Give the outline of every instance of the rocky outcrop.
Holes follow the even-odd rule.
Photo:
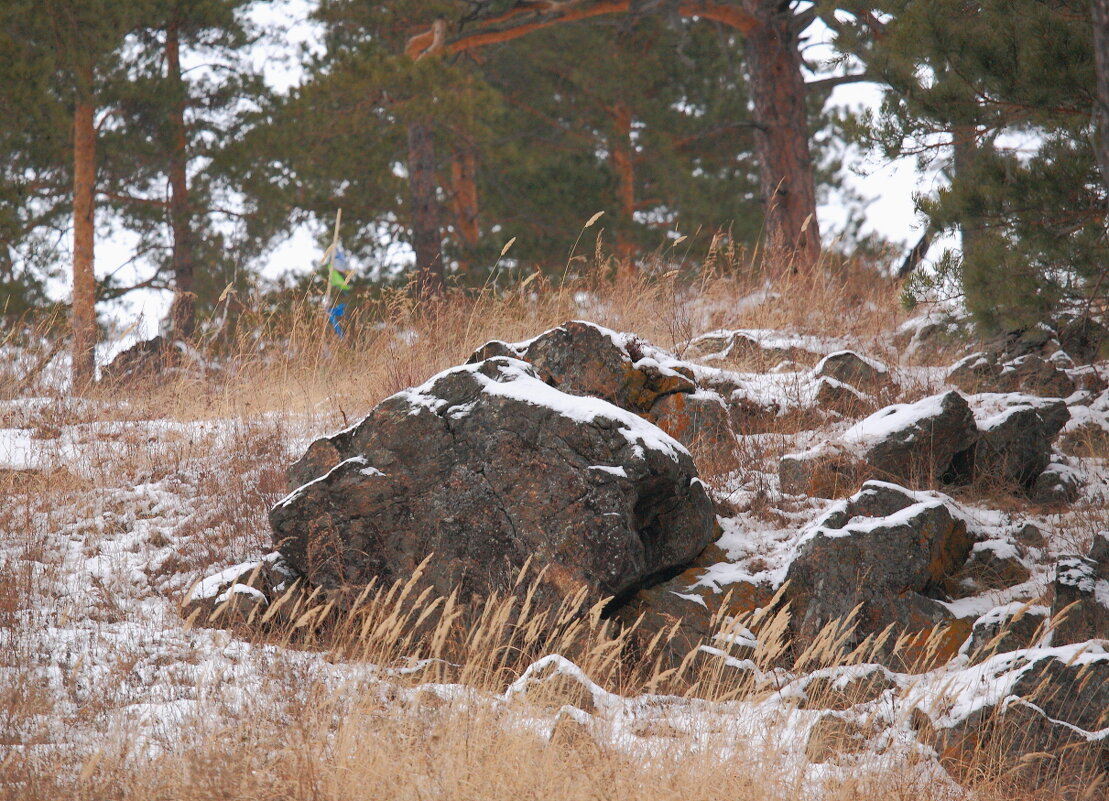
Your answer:
[[[1076,384],[1063,368],[1039,355],[1032,353],[1005,361],[995,353],[979,352],[966,357],[953,365],[947,375],[947,382],[969,393],[992,392],[996,393],[1023,392],[1043,397],[1066,398],[1075,392]]]
[[[1109,532],[1102,531],[1097,534],[1087,555],[1063,557],[1056,565],[1055,576],[1052,588],[1053,643],[1057,645],[1085,642],[1092,639],[1109,639]]]
[[[786,575],[788,585],[786,597],[791,606],[793,634],[802,645],[813,640],[827,624],[856,614],[852,643],[891,627],[895,635],[907,634],[929,636],[938,626],[955,623],[950,611],[926,593],[935,594],[966,559],[972,547],[965,526],[939,498],[922,498],[895,485],[870,481],[857,495],[837,504],[803,534]],[[963,637],[951,644],[957,649]],[[912,657],[903,653],[901,661]]]
[[[829,488],[840,492],[853,490],[860,478],[881,478],[915,487],[928,487],[938,483],[965,483],[973,475],[974,448],[979,436],[972,411],[964,398],[955,391],[932,396],[912,404],[895,404],[872,414],[845,432],[840,442],[822,446],[804,453],[786,455],[780,464],[779,475],[783,492],[816,494],[825,497]]]
[[[976,421],[980,434],[974,460],[977,474],[990,482],[1029,490],[1051,462],[1052,443],[1070,418],[1070,413],[1063,401],[1041,399],[1026,395],[1011,394],[1007,395],[980,395],[972,398],[976,408]]]
[[[443,372],[425,384],[386,399],[355,427],[313,445],[292,474],[318,473],[273,507],[270,514],[274,542],[289,564],[314,585],[328,589],[407,580],[425,558],[431,556],[422,579],[439,593],[485,594],[511,587],[526,561],[543,571],[544,600],[559,600],[582,590],[589,602],[631,593],[687,564],[711,542],[716,532],[713,507],[686,448],[643,419],[598,398],[572,396],[546,384],[537,368],[511,358],[496,357]],[[626,399],[660,391],[634,379],[614,389]],[[582,387],[592,374],[584,365],[573,379]]]
[[[740,395],[732,402],[739,386],[724,375],[680,360],[633,335],[613,331],[589,322],[570,321],[531,340],[515,343],[492,341],[480,347],[468,360],[472,364],[492,356],[506,356],[530,363],[545,381],[568,394],[601,398],[621,408],[639,415],[658,425],[685,445],[728,450],[734,446],[733,426],[738,418],[748,425],[756,418],[773,412],[763,412]]]

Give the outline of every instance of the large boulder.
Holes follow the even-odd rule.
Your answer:
[[[582,589],[588,602],[629,594],[690,562],[714,538],[716,523],[711,501],[686,448],[644,419],[597,398],[571,396],[544,383],[536,369],[518,360],[499,357],[445,371],[421,386],[387,398],[356,426],[312,446],[292,475],[316,474],[271,509],[273,540],[290,565],[314,585],[329,589],[409,579],[422,561],[431,555],[422,580],[444,595],[458,588],[465,599],[510,587],[527,561],[543,572],[545,600],[557,600]]]
[[[496,340],[481,345],[467,363],[476,363],[492,356],[505,356],[522,360],[532,365],[543,379],[564,393],[602,398],[621,408],[639,415],[658,425],[684,445],[712,449],[729,455],[736,442],[731,426],[736,415],[750,417],[753,412],[749,404],[738,406],[729,400],[739,385],[720,372],[684,362],[631,334],[617,332],[586,321],[570,321],[529,340],[512,344]],[[755,409],[760,417],[773,413]]]
[[[857,495],[833,505],[801,538],[786,575],[788,586],[786,597],[791,606],[793,631],[801,645],[812,641],[829,622],[847,619],[858,608],[853,643],[892,626],[894,633],[927,636],[938,627],[954,625],[953,616],[941,603],[924,593],[937,594],[946,579],[964,563],[972,547],[964,522],[952,514],[942,498],[922,496],[885,482],[867,482]],[[957,648],[963,637],[947,645]]]
[[[999,654],[974,667],[934,677],[935,685],[926,683],[909,690],[909,704],[925,714],[914,718],[920,736],[937,750],[943,764],[960,780],[972,780],[983,768],[983,754],[989,753],[994,769],[1003,771],[1025,790],[1036,788],[1050,793],[1050,798],[1080,798],[1081,792],[1109,773],[1109,655],[1096,645],[1089,647],[1038,648]]]
[[[786,455],[778,465],[782,492],[830,497],[852,491],[863,478],[881,478],[916,487],[927,487],[940,483],[965,483],[973,476],[974,448],[979,436],[973,413],[965,399],[955,391],[907,404],[897,404],[883,408],[848,429],[840,440],[800,453]]]
[[[1051,462],[1052,443],[1070,418],[1070,413],[1062,400],[1041,398],[1018,394],[1002,395],[980,395],[972,398],[975,408],[975,416],[980,435],[975,454],[975,473],[988,482],[1030,490]]]

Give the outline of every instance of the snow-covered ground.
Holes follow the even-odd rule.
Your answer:
[[[758,691],[747,700],[720,702],[650,695],[623,697],[603,690],[558,654],[534,665],[502,693],[481,693],[456,685],[426,685],[387,666],[337,659],[331,654],[239,638],[229,631],[185,625],[179,606],[191,587],[205,576],[272,551],[266,511],[286,493],[282,471],[313,437],[340,427],[334,416],[179,421],[149,416],[125,401],[41,397],[0,402],[0,694],[0,766],[79,777],[103,750],[122,749],[136,762],[176,752],[192,737],[253,718],[290,724],[302,708],[323,703],[339,718],[367,696],[406,710],[428,692],[456,704],[505,709],[502,724],[548,737],[564,719],[576,721],[598,743],[639,758],[673,747],[733,760],[740,753],[773,753],[781,768],[816,798],[825,781],[893,765],[957,797],[962,793],[914,735],[909,716],[915,706],[945,702],[950,714],[962,713],[1014,680],[994,659],[968,671],[964,656],[933,672],[845,712],[871,735],[864,749],[815,762],[806,749],[820,710],[799,708],[797,676],[754,669]],[[779,583],[807,527],[829,503],[783,496],[778,490],[777,458],[844,433],[853,422],[830,418],[824,427],[792,434],[754,434],[740,439],[746,469],[717,478],[712,492],[738,514],[721,520],[724,534],[718,543],[729,559],[705,571],[700,583],[718,593],[739,581]],[[1020,524],[1035,523],[1048,542],[1029,562],[1033,574],[1026,584],[949,604],[959,617],[1043,595],[1055,556],[1073,552],[1090,530],[1107,526],[1105,462],[1088,458],[1080,463],[1088,488],[1084,497],[1066,510],[996,509],[981,501],[957,507],[981,540],[1005,540]],[[580,683],[594,700],[592,714],[570,706],[546,711],[515,702],[540,675],[560,674]],[[800,371],[736,375],[744,390],[768,405],[797,407],[809,400]],[[936,369],[902,367],[896,378],[912,391],[938,388]],[[850,342],[805,341],[817,353],[831,352]],[[1102,424],[1106,409],[1093,408],[1081,414]]]

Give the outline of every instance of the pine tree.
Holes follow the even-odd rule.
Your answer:
[[[10,0],[0,7],[0,93],[5,113],[0,124],[5,141],[13,147],[6,176],[10,187],[15,182],[23,210],[4,214],[9,227],[13,218],[24,219],[15,228],[56,224],[59,216],[71,209],[73,230],[72,369],[74,389],[80,389],[94,378],[96,333],[94,256],[98,130],[112,93],[123,69],[120,53],[142,18],[144,1],[120,3],[109,0]]]
[[[757,163],[753,154],[754,124],[749,117],[739,41],[729,30],[652,17],[558,26],[531,37],[484,49],[482,70],[488,82],[505,98],[506,115],[497,127],[503,133],[487,159],[499,167],[483,175],[482,190],[493,218],[505,225],[504,236],[518,236],[513,252],[527,261],[563,270],[567,251],[583,221],[595,211],[606,211],[605,226],[614,235],[618,251],[630,259],[660,247],[666,231],[729,230],[738,241],[753,242],[760,232]]]
[[[235,207],[239,164],[244,152],[235,146],[249,128],[246,119],[268,96],[261,76],[252,69],[244,53],[255,37],[245,21],[245,13],[255,0],[149,0],[127,84],[121,89],[116,121],[103,135],[107,175],[113,190],[107,198],[126,227],[141,236],[137,247],[156,267],[149,284],[174,289],[174,300],[170,321],[176,336],[191,337],[196,324],[196,313],[209,311],[253,249],[242,235],[232,243],[227,240],[243,227]],[[184,70],[189,61],[200,64],[199,69]]]
[[[916,3],[901,0],[882,4],[856,3],[853,30],[842,25],[840,47],[863,57],[871,74],[891,87],[876,126],[876,141],[890,155],[937,153],[938,142],[948,153],[950,186],[919,202],[935,230],[961,228],[963,243],[959,274],[967,305],[986,332],[1023,328],[1061,311],[1089,313],[1106,299],[1105,185],[1098,176],[1092,122],[1096,96],[1091,9],[1086,0],[1054,3],[1014,0],[969,3],[959,0]]]
[[[816,217],[815,166],[813,161],[807,115],[807,89],[800,50],[803,33],[816,17],[815,10],[793,0],[735,0],[731,2],[659,0],[575,0],[537,4],[523,0],[467,0],[453,4],[451,11],[440,10],[437,20],[408,42],[408,52],[414,59],[455,54],[518,38],[544,28],[611,16],[663,13],[672,19],[681,16],[725,24],[745,36],[756,143],[768,238],[776,245],[798,253],[803,261],[813,264],[820,250],[820,237]]]

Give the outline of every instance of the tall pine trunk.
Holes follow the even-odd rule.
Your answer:
[[[1095,105],[1095,118],[1097,126],[1097,160],[1104,184],[1109,188],[1109,0],[1093,0],[1092,4],[1094,28],[1094,53],[1095,57],[1097,97]]]
[[[452,193],[451,197],[455,226],[464,251],[471,251],[478,246],[480,237],[479,217],[479,202],[477,184],[477,154],[473,148],[465,147],[453,151],[451,163],[451,175],[450,182]],[[460,269],[464,272],[468,272],[470,265],[467,257],[460,257]]]
[[[411,195],[411,220],[413,235],[412,243],[416,257],[416,290],[421,295],[441,293],[444,287],[444,272],[439,207],[437,195],[436,166],[434,143],[430,127],[423,123],[410,123],[407,130],[409,183]]]
[[[952,128],[953,164],[955,181],[972,181],[978,158],[977,128],[973,125],[957,125]],[[962,223],[960,232],[962,253],[965,261],[973,261],[977,253],[981,222],[973,219],[967,219]]]
[[[191,337],[195,329],[195,262],[193,248],[192,225],[187,173],[188,156],[187,149],[187,133],[185,121],[186,93],[181,71],[179,26],[175,20],[167,27],[165,51],[169,84],[172,99],[169,121],[171,140],[169,159],[169,179],[170,187],[169,212],[173,240],[172,263],[176,294],[171,313],[175,335],[185,338]]]
[[[757,26],[746,35],[746,45],[754,121],[756,125],[755,145],[760,167],[760,185],[766,204],[767,237],[770,244],[796,254],[805,267],[815,262],[820,254],[820,238],[816,215],[816,197],[805,104],[806,91],[798,40],[790,4],[779,0],[746,0],[747,9],[758,21]]]
[[[633,116],[628,104],[618,103],[607,111],[613,123],[614,133],[613,140],[610,145],[610,159],[618,178],[619,224],[616,230],[617,249],[629,267],[634,253],[634,244],[631,239],[634,223],[634,215],[636,207],[635,153],[632,132]]]
[[[74,184],[73,225],[74,229],[73,268],[73,287],[71,321],[73,333],[72,368],[72,382],[74,391],[80,391],[94,380],[95,372],[95,348],[97,340],[97,328],[95,310],[96,289],[94,271],[96,136],[94,117],[95,111],[92,95],[92,68],[84,67],[80,70],[74,113]]]

